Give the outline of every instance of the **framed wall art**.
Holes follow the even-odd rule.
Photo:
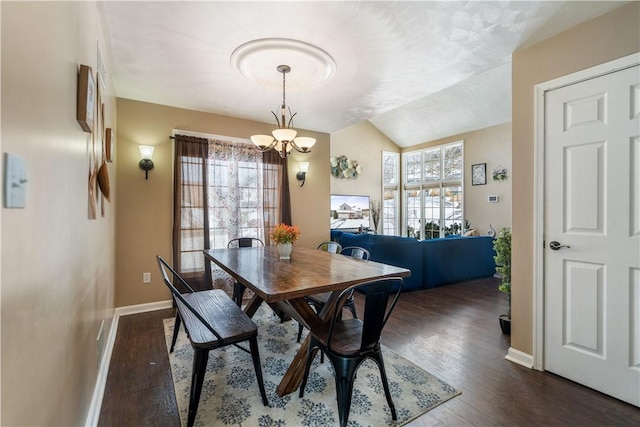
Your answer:
[[[78,79],[77,119],[81,127],[85,132],[92,133],[94,126],[94,117],[96,89],[91,67],[81,64]]]
[[[486,163],[482,163],[480,164],[476,164],[472,165],[471,174],[472,172],[472,185],[486,185]]]

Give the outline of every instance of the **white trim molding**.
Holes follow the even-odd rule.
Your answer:
[[[141,313],[145,312],[149,312],[173,307],[173,303],[172,300],[162,301],[142,304],[120,307],[116,308],[114,316],[120,317],[122,316]]]
[[[504,358],[509,361],[530,369],[534,368],[533,367],[533,356],[516,349],[509,347],[508,353]]]
[[[110,363],[118,327],[119,319],[122,316],[164,309],[173,307],[172,300],[163,301],[115,308],[114,313],[102,358],[91,403],[85,424],[88,427],[96,427],[98,424]]]

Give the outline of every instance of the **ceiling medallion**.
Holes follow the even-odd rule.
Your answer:
[[[298,40],[283,38],[265,38],[249,41],[239,46],[232,52],[230,60],[233,67],[246,77],[263,85],[274,85],[273,68],[285,63],[296,70],[295,85],[296,89],[310,89],[322,85],[334,76],[336,69],[336,63],[332,56],[324,50],[312,44]]]

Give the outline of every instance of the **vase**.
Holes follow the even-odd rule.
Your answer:
[[[293,247],[292,243],[278,243],[276,246],[279,257],[279,259],[284,260],[289,260],[292,252]]]

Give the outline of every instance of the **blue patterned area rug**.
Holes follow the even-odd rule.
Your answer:
[[[299,399],[297,391],[284,397],[277,396],[275,390],[300,345],[296,341],[298,325],[295,321],[282,322],[267,308],[261,307],[253,319],[259,328],[259,347],[265,387],[270,407],[263,407],[250,354],[231,346],[210,352],[206,374],[196,420],[196,426],[217,426],[234,425],[264,427],[339,426],[333,369],[328,358],[321,364],[318,352],[312,366],[304,397]],[[403,425],[461,393],[456,389],[383,346],[383,354],[390,387],[398,418],[394,424],[384,394],[377,365],[371,360],[365,361],[359,368],[355,382],[349,421],[349,427],[366,426]],[[182,426],[186,424],[191,378],[193,351],[182,327],[174,352],[169,355],[177,402]],[[175,319],[164,319],[165,340],[169,349]]]

